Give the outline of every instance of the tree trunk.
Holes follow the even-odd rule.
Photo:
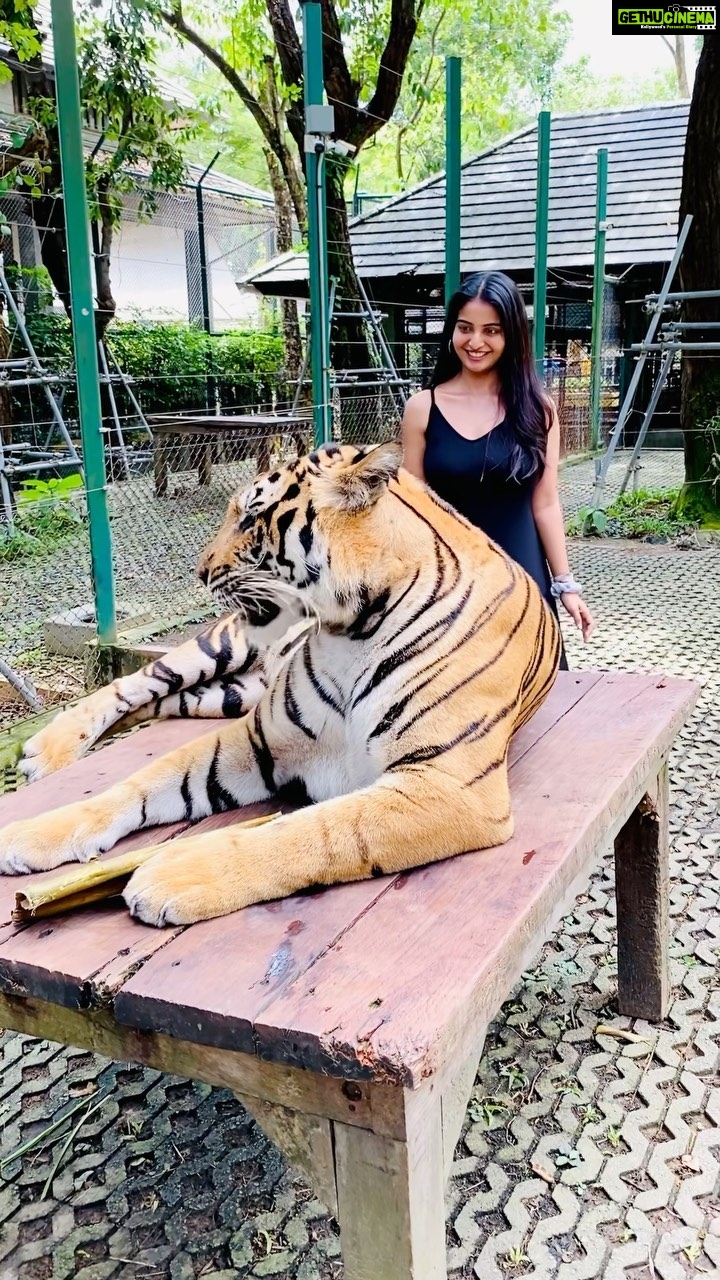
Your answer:
[[[274,199],[275,215],[276,248],[278,255],[292,250],[292,206],[287,185],[277,158],[268,147],[264,151]],[[282,298],[281,303],[282,328],[284,345],[285,365],[289,383],[296,383],[298,378],[302,361],[302,348],[296,300],[289,298]]]
[[[33,217],[40,231],[41,259],[50,276],[52,283],[68,317],[71,318],[71,304],[64,207],[63,199],[53,195],[47,195],[34,200]],[[54,172],[48,179],[48,190],[59,190],[61,186],[60,176]]]
[[[297,207],[297,202],[286,176],[287,171],[274,151],[268,144],[263,147],[274,200],[276,243],[276,253],[281,254],[291,251],[293,244],[293,209]],[[284,297],[281,301],[282,326],[284,345],[285,365],[289,384],[297,384],[302,360],[302,347],[296,300]],[[285,135],[286,124],[281,100],[277,87],[274,59],[267,57],[264,61],[265,74],[262,91],[262,105],[273,122],[278,135]],[[288,398],[292,399],[294,389],[287,385]],[[302,212],[306,218],[306,208],[303,191]],[[301,221],[301,229],[305,231],[305,221]]]
[[[98,203],[100,214],[100,229],[94,221],[92,227],[92,238],[97,305],[94,314],[97,345],[102,344],[109,375],[110,370],[105,339],[107,328],[115,316],[117,305],[112,292],[110,273],[111,252],[114,230],[114,224],[108,200],[109,184],[107,179],[98,184]],[[129,479],[128,469],[124,461],[123,442],[115,417],[109,384],[103,379],[103,370],[98,363],[101,414],[108,447],[107,461],[108,477],[112,482]]]
[[[687,71],[685,49],[685,42],[686,36],[676,34],[674,38],[674,45],[673,54],[675,62],[679,93],[684,98],[690,98],[690,92]]]
[[[328,273],[330,282],[335,281],[335,310],[341,313],[359,312],[363,306],[351,245],[344,185],[349,163],[331,154],[325,159],[327,214]],[[340,369],[366,369],[370,367],[371,359],[362,319],[359,315],[357,321],[346,317],[333,321],[331,333],[333,367]]]
[[[110,274],[111,251],[114,232],[114,221],[109,198],[110,190],[110,180],[106,177],[99,180],[97,193],[100,218],[100,240],[95,253],[96,305],[95,320],[96,334],[98,341],[102,340],[116,313],[117,305],[113,295]]]
[[[331,327],[331,363],[337,375],[336,384],[334,433],[345,442],[370,443],[382,438],[386,405],[384,396],[377,387],[357,385],[372,382],[374,364],[369,347],[367,326],[360,313],[364,307],[351,247],[344,187],[347,162],[339,163],[334,156],[326,160],[328,267],[329,280],[335,283],[334,318]],[[353,311],[358,313],[357,321],[352,318]]]
[[[706,34],[697,68],[689,118],[684,160],[680,214],[680,224],[688,213],[693,214],[693,222],[679,268],[680,287],[684,291],[720,290],[720,130],[720,35],[719,31]],[[677,506],[682,512],[707,524],[720,524],[720,459],[717,446],[720,441],[720,363],[699,353],[683,357],[681,383],[681,426],[684,438],[685,483]],[[695,323],[717,322],[720,317],[720,303],[716,299],[689,300],[683,306],[683,319]],[[693,341],[718,341],[718,330],[689,330]]]

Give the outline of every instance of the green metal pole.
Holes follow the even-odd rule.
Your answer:
[[[446,129],[445,150],[446,158],[445,175],[446,187],[445,210],[445,305],[459,288],[461,267],[461,84],[462,60],[458,57],[447,57],[445,61],[446,81]]]
[[[315,440],[316,447],[331,439],[329,370],[328,262],[327,255],[326,200],[324,173],[324,146],[319,139],[306,153],[306,173],[308,204],[308,241],[309,259],[311,367]],[[322,9],[318,0],[303,0],[303,59],[304,105],[307,121],[308,109],[323,104],[324,86],[322,43]]]
[[[601,391],[601,367],[604,296],[607,222],[608,152],[606,148],[598,148],[597,155],[596,218],[592,317],[591,363],[591,448],[596,451],[600,443],[601,415],[600,395]]]
[[[88,512],[90,545],[98,640],[103,644],[117,639],[111,534],[108,515],[96,338],[89,242],[89,225],[82,144],[82,130],[77,57],[72,0],[51,0],[58,124],[67,243],[74,351],[77,376],[77,389]]]
[[[541,111],[538,116],[538,143],[537,166],[534,287],[533,308],[533,351],[538,373],[543,376],[545,346],[547,275],[550,158],[551,115],[550,111]]]

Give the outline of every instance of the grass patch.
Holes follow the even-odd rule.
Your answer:
[[[682,535],[687,535],[698,529],[698,521],[675,512],[680,490],[639,489],[633,493],[624,493],[605,509],[582,507],[567,524],[568,536],[599,536],[644,540],[671,541]]]
[[[82,530],[85,520],[84,496],[80,474],[47,481],[36,479],[24,481],[16,497],[17,506],[14,527],[0,527],[0,561],[10,561],[22,558],[49,554],[62,542]]]

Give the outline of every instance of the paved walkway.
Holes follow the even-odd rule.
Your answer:
[[[705,685],[701,703],[672,756],[672,975],[676,1000],[663,1027],[633,1026],[648,1042],[635,1043],[596,1034],[598,1024],[629,1028],[615,1013],[614,895],[609,856],[574,910],[504,1007],[490,1031],[447,1196],[450,1275],[458,1280],[524,1277],[547,1280],[672,1280],[720,1272],[720,636],[716,615],[720,590],[720,548],[692,551],[591,541],[573,546],[572,560],[601,623],[597,638],[587,650],[568,634],[570,664],[696,675]],[[7,1033],[1,1040],[0,1115],[3,1155],[45,1127],[61,1107],[97,1089],[108,1099],[77,1135],[57,1173],[52,1173],[57,1145],[3,1167],[0,1184],[0,1280],[184,1280],[279,1276],[295,1280],[341,1280],[338,1232],[312,1194],[287,1168],[231,1095]],[[593,484],[586,465],[571,470],[575,497]]]

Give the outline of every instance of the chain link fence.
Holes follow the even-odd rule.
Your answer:
[[[142,217],[138,194],[128,194],[112,247],[110,273],[118,311],[99,353],[105,451],[119,627],[135,636],[153,635],[165,623],[208,617],[212,606],[194,581],[194,559],[220,519],[230,493],[254,472],[258,452],[282,449],[282,433],[214,432],[211,439],[168,431],[167,413],[195,416],[266,411],[274,414],[287,400],[282,343],[272,330],[276,310],[241,282],[276,251],[272,197],[228,176],[202,175],[191,166],[186,185],[157,197],[152,217]],[[49,230],[30,218],[26,201],[11,193],[2,199],[2,216],[9,229],[2,240],[0,266],[0,728],[28,715],[29,706],[50,705],[81,695],[94,673],[87,670],[87,642],[94,634],[92,575],[70,325],[58,306],[42,261],[42,243]]]

